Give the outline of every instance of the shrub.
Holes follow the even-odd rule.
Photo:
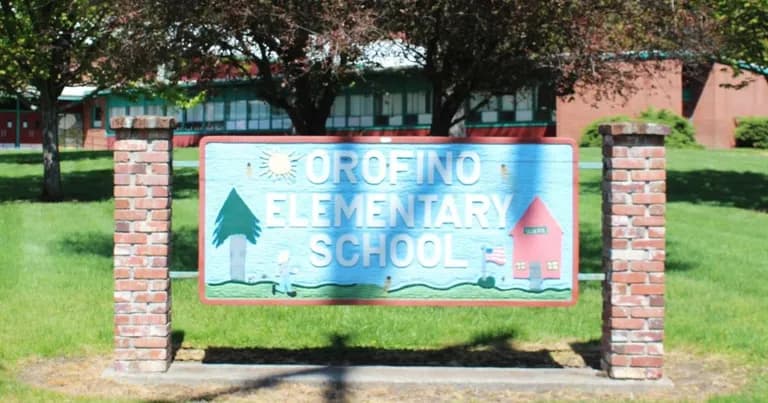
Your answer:
[[[582,133],[580,141],[580,146],[585,147],[602,147],[602,137],[599,133],[598,126],[605,123],[620,122],[626,122],[635,120],[623,115],[616,115],[614,116],[609,116],[600,118],[594,121],[587,126]]]
[[[599,124],[614,122],[636,122],[657,123],[669,126],[671,130],[670,135],[666,137],[665,144],[671,148],[702,148],[695,142],[695,131],[691,123],[683,117],[665,109],[658,109],[651,108],[641,113],[638,118],[631,118],[621,115],[599,118],[586,127],[582,134],[580,145],[587,147],[597,147],[602,146],[602,138],[598,131]]]
[[[639,117],[641,121],[646,122],[663,124],[669,126],[671,130],[670,135],[665,138],[665,146],[672,148],[702,148],[696,143],[695,136],[695,130],[693,126],[687,119],[668,110],[664,109],[657,110],[652,107],[647,110],[642,112]]]
[[[738,119],[738,124],[735,132],[736,144],[740,147],[750,147],[768,149],[768,117],[746,117]]]

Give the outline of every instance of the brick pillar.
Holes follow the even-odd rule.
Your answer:
[[[117,133],[114,148],[114,196],[115,200],[114,267],[115,339],[114,370],[129,372],[162,372],[168,369],[171,358],[171,295],[169,273],[171,226],[172,136],[175,121],[168,117],[141,116],[137,117],[116,117],[111,119],[111,127]]]
[[[603,137],[603,267],[606,277],[603,287],[602,367],[611,378],[650,380],[662,378],[663,354],[665,241],[666,165],[664,137],[669,134],[669,128],[658,124],[627,123],[603,124],[599,129]]]

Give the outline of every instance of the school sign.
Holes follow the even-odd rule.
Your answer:
[[[386,304],[397,305],[571,305],[577,298],[578,253],[576,147],[571,141],[556,139],[531,144],[496,137],[463,142],[449,139],[358,137],[354,138],[289,136],[285,137],[208,137],[201,142],[200,215],[200,295],[203,302],[229,304]]]

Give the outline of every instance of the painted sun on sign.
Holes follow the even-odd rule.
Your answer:
[[[261,176],[265,176],[274,181],[293,182],[296,178],[296,162],[302,157],[298,154],[293,152],[286,153],[281,151],[265,151],[261,153],[261,164],[259,167],[261,170]]]
[[[262,161],[260,167],[261,171],[260,175],[268,178],[274,181],[278,181],[293,182],[296,177],[296,170],[297,162],[300,158],[299,154],[292,152],[288,153],[272,151],[264,151],[260,157],[261,161]]]

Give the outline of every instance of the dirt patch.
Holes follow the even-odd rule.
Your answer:
[[[592,393],[576,390],[559,390],[543,393],[521,392],[513,390],[485,389],[480,387],[440,386],[360,385],[326,384],[322,385],[281,382],[241,387],[207,384],[191,386],[169,385],[136,385],[103,378],[102,374],[112,361],[109,356],[98,356],[33,360],[22,365],[18,375],[21,382],[68,395],[123,399],[135,399],[157,401],[274,401],[315,402],[330,401],[375,402],[536,401],[575,401],[634,399],[685,401],[700,401],[716,395],[733,393],[743,387],[749,378],[749,369],[717,357],[701,357],[679,352],[666,354],[665,374],[675,384],[674,388],[658,389],[645,393],[626,393],[622,394]],[[591,360],[590,355],[575,351],[566,344],[546,347],[539,345],[528,344],[514,346],[520,357],[524,357],[526,351],[535,352],[537,357],[542,351],[548,351],[552,363],[559,367],[583,367]],[[204,360],[205,351],[193,349],[181,349],[176,356],[178,360]]]

